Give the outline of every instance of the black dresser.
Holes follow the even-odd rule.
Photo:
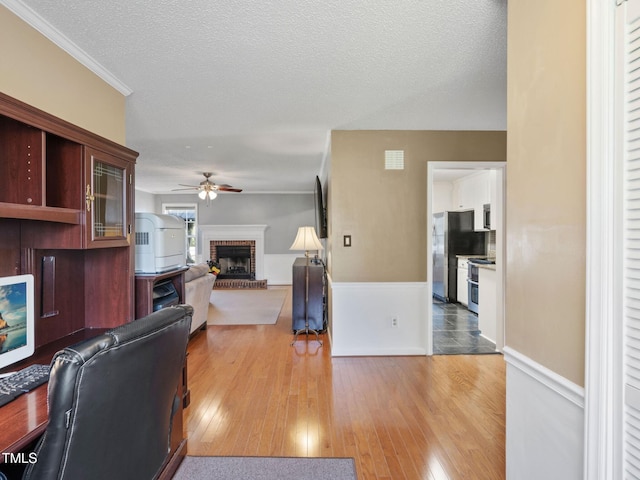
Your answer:
[[[309,259],[309,296],[308,307],[309,329],[321,332],[325,330],[324,313],[324,266],[322,263],[314,264],[313,259]],[[306,258],[302,257],[296,259],[293,265],[292,304],[292,327],[293,331],[301,330],[305,329],[305,280]]]

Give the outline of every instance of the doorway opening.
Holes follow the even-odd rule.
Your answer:
[[[428,166],[427,190],[429,194],[427,209],[427,292],[428,298],[426,340],[428,354],[479,354],[500,352],[504,346],[504,201],[505,162],[430,162]]]

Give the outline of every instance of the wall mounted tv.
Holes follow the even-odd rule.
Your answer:
[[[326,211],[323,200],[323,195],[322,186],[320,180],[318,176],[316,176],[315,187],[314,191],[315,201],[316,225],[316,232],[319,238],[327,238],[327,224]]]

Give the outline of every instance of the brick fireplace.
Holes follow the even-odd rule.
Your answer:
[[[255,241],[251,240],[210,240],[210,258],[221,265],[221,270],[218,279],[248,279],[255,280],[256,265],[255,252]]]
[[[203,260],[212,259],[217,261],[219,257],[218,247],[249,247],[250,258],[247,267],[250,278],[224,278],[216,280],[215,288],[266,288],[267,281],[264,275],[264,236],[267,225],[201,225],[199,229],[202,236],[202,252]],[[244,264],[233,258],[233,253],[230,261],[233,273],[241,274]]]

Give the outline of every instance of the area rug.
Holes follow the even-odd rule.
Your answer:
[[[172,480],[276,480],[356,480],[355,463],[353,458],[305,458],[283,457],[205,457],[186,456]]]
[[[287,287],[280,288],[258,289],[219,290],[213,289],[210,298],[210,305],[207,323],[211,325],[252,325],[275,324],[282,308],[287,294]]]

